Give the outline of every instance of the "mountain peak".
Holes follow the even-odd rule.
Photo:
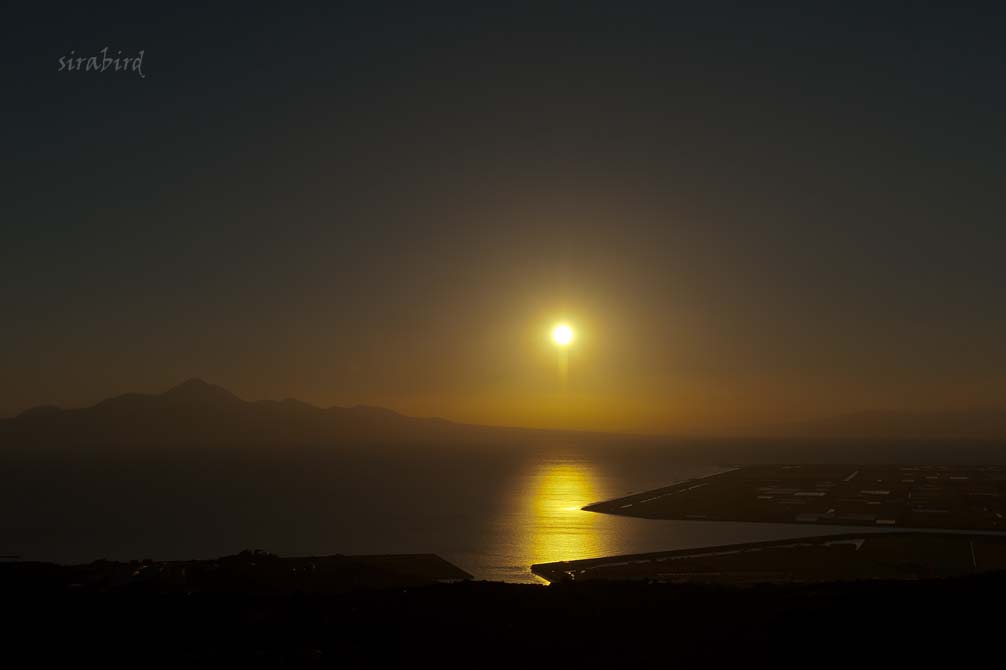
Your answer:
[[[190,378],[159,396],[164,399],[182,401],[202,403],[209,402],[240,402],[239,398],[225,388],[211,384],[200,378]]]
[[[185,389],[199,389],[210,388],[214,386],[205,381],[203,378],[193,377],[184,381],[169,391]]]

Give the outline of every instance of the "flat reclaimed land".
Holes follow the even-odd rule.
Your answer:
[[[981,534],[915,532],[850,534],[741,544],[533,565],[532,572],[550,582],[605,580],[642,580],[671,583],[712,583],[734,585],[761,583],[826,582],[873,579],[893,580],[958,577],[987,572],[1006,570],[1006,536]]]
[[[815,524],[898,528],[986,531],[1006,531],[1006,467],[808,465],[769,465],[745,467],[719,474],[584,507],[587,511],[659,519]]]

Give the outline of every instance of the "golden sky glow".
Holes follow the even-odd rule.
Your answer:
[[[327,8],[277,23],[273,14],[247,14],[248,34],[269,33],[267,53],[297,54],[247,78],[248,48],[213,48],[172,57],[170,82],[156,77],[107,90],[87,77],[61,77],[59,86],[39,86],[33,64],[52,61],[52,49],[114,24],[127,42],[169,54],[182,34],[198,45],[212,25],[178,12],[134,25],[107,21],[93,10],[57,25],[39,16],[16,32],[19,75],[11,79],[7,187],[13,192],[0,246],[0,417],[46,403],[77,408],[125,392],[156,393],[197,376],[252,400],[295,398],[320,406],[367,404],[470,423],[670,434],[735,434],[755,427],[872,410],[957,410],[1006,404],[1005,201],[1001,194],[1006,96],[995,82],[1005,43],[980,11],[914,8],[910,23],[894,12],[887,28],[849,40],[847,9],[779,14],[684,10],[675,3],[603,3],[603,11],[578,13],[575,30],[551,30],[559,14],[471,7],[449,22],[419,4],[390,30],[378,29],[378,13]],[[137,122],[127,129],[106,119],[110,108]],[[561,322],[574,331],[565,347],[552,336]],[[76,122],[63,118],[69,94]]]
[[[976,359],[968,348],[952,346],[959,336],[941,323],[899,339],[865,321],[852,324],[858,331],[819,327],[820,322],[799,322],[765,305],[769,317],[723,308],[720,301],[694,299],[682,288],[665,296],[647,285],[649,276],[606,268],[598,251],[569,246],[593,271],[564,282],[557,280],[543,251],[540,264],[524,265],[519,277],[488,273],[480,287],[458,284],[431,306],[359,311],[349,328],[327,307],[325,294],[286,306],[281,326],[229,307],[233,318],[206,332],[198,319],[171,332],[151,330],[136,349],[117,350],[107,338],[81,339],[79,352],[61,352],[53,341],[53,354],[40,361],[26,360],[17,397],[8,398],[8,412],[40,404],[83,406],[126,391],[156,393],[191,376],[201,376],[250,400],[292,397],[321,406],[381,405],[415,416],[434,416],[480,424],[660,434],[734,434],[786,422],[872,408],[904,409],[979,406],[1005,389],[989,358]],[[102,359],[115,366],[115,378],[85,374],[88,362]],[[570,347],[558,347],[552,332],[562,322],[576,330]],[[495,268],[511,268],[507,253],[498,252]],[[768,324],[757,328],[743,322],[742,316]],[[562,290],[543,292],[541,287],[558,284]]]

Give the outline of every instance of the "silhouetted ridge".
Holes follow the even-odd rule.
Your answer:
[[[130,393],[107,399],[91,407],[63,411],[53,408],[37,408],[13,419],[0,420],[0,442],[47,447],[94,445],[137,447],[157,445],[174,447],[219,445],[284,447],[302,445],[432,444],[451,443],[502,442],[506,432],[498,429],[453,424],[442,419],[424,419],[409,417],[385,408],[368,406],[321,408],[293,399],[246,402],[224,388],[194,377],[158,395]]]
[[[355,405],[350,410],[367,415],[376,417],[391,418],[406,418],[405,416],[393,410],[384,407],[364,405]]]
[[[38,418],[52,416],[60,413],[63,411],[60,407],[52,405],[44,405],[28,409],[17,415],[17,418]]]
[[[170,401],[197,404],[237,403],[244,402],[228,390],[216,385],[210,384],[199,378],[192,378],[161,394],[160,398]]]
[[[990,408],[976,408],[965,410],[941,411],[869,411],[850,413],[782,426],[779,433],[803,436],[853,439],[862,438],[917,439],[926,438],[960,439],[977,438],[992,439],[1006,437],[1006,409]]]

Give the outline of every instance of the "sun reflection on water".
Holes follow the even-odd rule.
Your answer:
[[[629,493],[635,483],[647,481],[645,474],[612,475],[618,471],[600,461],[579,456],[530,458],[507,478],[509,484],[495,511],[481,553],[473,559],[484,561],[479,574],[508,581],[541,581],[530,572],[531,564],[582,559],[680,548],[675,522],[633,518],[582,511],[583,506]],[[710,471],[667,466],[658,481],[678,481],[694,476],[705,476]],[[467,557],[458,555],[457,559],[463,566]],[[709,543],[692,541],[691,547]]]
[[[582,507],[606,496],[600,489],[598,478],[591,465],[583,461],[551,461],[543,464],[531,475],[523,503],[529,508],[530,527],[523,529],[526,554],[533,557],[533,563],[578,559],[604,555],[609,548],[608,533],[599,532],[598,525],[604,522],[599,515],[582,511]]]

